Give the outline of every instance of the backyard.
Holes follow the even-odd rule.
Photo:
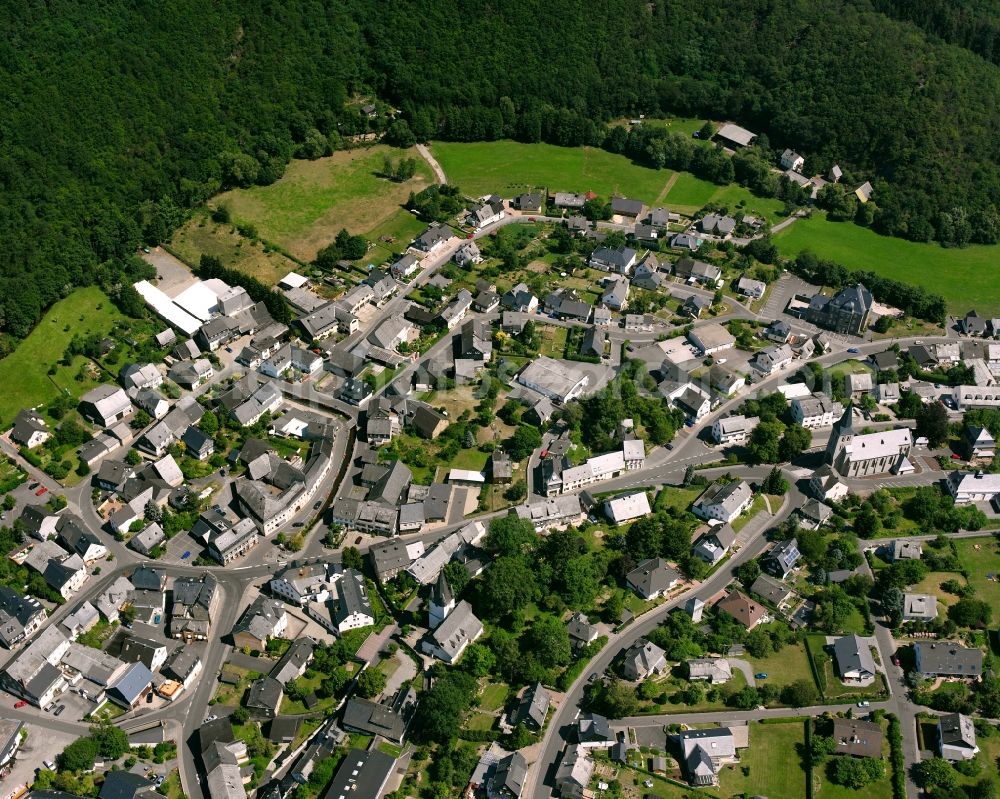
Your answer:
[[[749,748],[739,751],[741,763],[722,769],[720,776],[720,793],[726,797],[740,794],[766,796],[776,799],[780,797],[800,797],[806,795],[806,772],[802,763],[800,751],[805,732],[802,720],[787,723],[765,724],[754,722],[749,723]]]
[[[83,368],[88,362],[84,356],[76,355],[68,366],[62,364],[63,354],[74,335],[97,332],[105,334],[110,332],[115,321],[123,317],[99,287],[79,288],[52,306],[32,332],[20,343],[15,351],[0,361],[0,422],[7,427],[20,409],[33,407],[49,402],[63,390],[77,397],[106,379],[112,383],[112,376],[87,374]],[[76,380],[78,375],[85,375],[83,380]]]
[[[984,601],[994,608],[1000,607],[1000,556],[996,539],[987,536],[982,538],[954,539],[953,542],[957,548],[959,559],[968,573],[968,582],[976,591],[976,598]]]
[[[994,279],[993,268],[1000,251],[996,246],[978,245],[947,249],[936,244],[912,242],[880,235],[870,230],[851,223],[829,222],[823,213],[814,213],[811,218],[799,220],[774,236],[781,255],[792,257],[805,248],[812,251],[820,258],[833,260],[851,269],[868,269],[890,278],[917,285],[944,297],[951,313],[964,314],[973,304],[980,315],[989,316],[1000,312],[1000,284]]]
[[[228,206],[234,223],[248,223],[254,225],[262,238],[279,244],[299,259],[312,260],[319,249],[332,241],[339,230],[346,227],[352,234],[364,234],[388,223],[398,212],[410,193],[419,191],[431,182],[431,169],[415,150],[400,151],[384,146],[336,152],[333,156],[310,161],[297,160],[290,163],[284,175],[272,185],[232,190],[213,198],[210,207]],[[415,158],[418,168],[414,178],[398,183],[378,176],[386,158]]]

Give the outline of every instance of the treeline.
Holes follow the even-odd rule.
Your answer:
[[[807,281],[837,290],[860,282],[868,288],[877,301],[900,309],[908,315],[937,323],[943,322],[947,313],[947,306],[944,299],[939,295],[931,293],[921,286],[900,282],[866,270],[851,270],[836,262],[819,258],[809,250],[803,250],[788,265],[794,272]]]
[[[4,3],[5,35],[0,45],[0,331],[14,339],[26,334],[49,305],[76,285],[120,285],[130,274],[125,262],[138,245],[163,243],[192,208],[226,187],[272,183],[293,156],[315,158],[335,150],[354,135],[375,131],[400,144],[440,136],[461,141],[502,138],[628,148],[642,162],[680,163],[690,153],[689,169],[712,180],[766,181],[756,164],[727,159],[711,147],[685,147],[677,136],[628,144],[607,123],[623,116],[664,113],[732,119],[765,136],[771,153],[789,145],[807,156],[806,171],[822,171],[837,161],[851,180],[873,179],[875,204],[866,210],[875,230],[920,241],[995,241],[1000,233],[1000,105],[1000,70],[964,47],[993,59],[995,13],[978,0],[947,6],[937,0],[919,20],[899,2],[880,0],[875,7],[910,21],[895,21],[860,0],[805,4],[784,0],[707,0],[696,5],[675,0],[596,0],[584,7],[574,0],[534,0],[498,5],[485,15],[477,5],[440,0],[259,2],[173,0],[140,6],[118,0],[92,5],[53,0],[44,4]],[[370,96],[380,97],[374,119],[359,109]],[[388,102],[398,107],[405,123],[394,121]],[[924,30],[960,45],[943,44]]]

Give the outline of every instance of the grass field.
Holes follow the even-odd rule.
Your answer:
[[[742,794],[748,796],[758,795],[776,799],[797,799],[806,795],[806,773],[802,764],[799,748],[804,742],[804,726],[801,721],[780,724],[762,724],[752,721],[749,726],[749,748],[739,751],[741,763],[723,769],[720,774],[720,793],[726,797]]]
[[[995,608],[1000,606],[1000,573],[1000,554],[996,540],[991,537],[954,540],[962,564],[968,571],[969,576],[968,581],[976,590],[976,598],[985,601]],[[987,579],[987,575],[993,575],[993,580]]]
[[[509,694],[509,689],[507,685],[502,683],[490,683],[481,688],[480,701],[480,708],[486,712],[494,712],[503,708]]]
[[[747,189],[735,184],[721,186],[698,178],[691,173],[681,172],[677,176],[664,201],[670,209],[686,214],[692,214],[708,204],[727,207],[731,213],[738,210],[763,216],[773,224],[783,218],[780,214],[784,207],[784,203],[778,199],[756,197]]]
[[[283,177],[271,185],[232,190],[215,197],[211,202],[212,207],[228,205],[234,221],[253,223],[262,238],[275,242],[302,260],[313,260],[318,249],[329,243],[341,228],[363,234],[388,222],[399,210],[411,191],[417,192],[433,180],[430,168],[414,149],[405,152],[382,146],[338,152],[331,156],[313,161],[292,161]],[[417,172],[413,179],[398,184],[377,176],[387,155],[393,158],[412,157],[417,160]]]
[[[432,149],[450,184],[457,185],[467,194],[480,196],[493,192],[508,196],[531,187],[543,187],[549,191],[594,192],[606,198],[615,193],[651,203],[658,198],[673,173],[666,170],[656,170],[634,164],[625,157],[591,147],[567,148],[546,144],[527,144],[508,141],[473,143],[435,142]]]
[[[849,223],[829,222],[821,212],[808,219],[799,220],[774,236],[782,255],[792,257],[805,248],[811,250],[820,257],[833,260],[849,268],[869,269],[890,278],[921,286],[944,297],[951,312],[963,314],[974,306],[981,315],[993,315],[1000,312],[1000,283],[992,271],[1000,254],[1000,247],[982,245],[956,249],[945,249],[936,244],[922,244],[879,235],[868,229]]]
[[[41,405],[54,399],[60,391],[65,390],[77,398],[101,381],[88,378],[77,382],[76,377],[87,360],[77,355],[69,366],[63,366],[60,362],[67,346],[75,334],[106,333],[110,332],[114,322],[122,317],[106,295],[97,286],[78,289],[52,306],[39,323],[13,353],[0,361],[0,421],[6,428],[20,409]],[[55,373],[48,376],[48,370],[54,366]]]
[[[240,235],[233,224],[220,224],[212,221],[207,210],[202,209],[175,233],[171,246],[183,260],[197,264],[202,254],[216,257],[226,266],[248,274],[269,285],[276,284],[287,272],[301,269],[296,263],[277,251],[268,250],[262,242],[254,243]]]

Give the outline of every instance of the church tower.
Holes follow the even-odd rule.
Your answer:
[[[433,587],[428,601],[429,615],[429,629],[434,629],[442,623],[455,606],[455,597],[442,569],[437,581]]]
[[[850,445],[854,437],[853,420],[853,409],[851,403],[848,403],[840,420],[834,426],[826,450],[825,459],[827,463],[835,468],[841,452]]]

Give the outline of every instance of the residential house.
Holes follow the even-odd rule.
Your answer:
[[[732,591],[717,603],[717,608],[731,616],[743,625],[748,631],[753,629],[759,624],[763,622],[767,616],[766,608],[750,599],[738,591]]]
[[[734,544],[736,535],[731,525],[727,524],[714,528],[700,538],[692,552],[710,565],[718,564]]]
[[[638,200],[615,196],[612,196],[611,201],[612,214],[635,219],[641,215],[644,208],[644,204]]]
[[[168,652],[165,643],[135,634],[130,634],[125,639],[121,647],[120,659],[127,663],[141,662],[152,672],[157,672],[166,660]]]
[[[866,640],[854,634],[838,637],[833,646],[833,651],[840,679],[846,684],[855,685],[869,685],[874,681],[876,673],[876,666],[869,645]]]
[[[991,461],[995,455],[996,443],[993,437],[986,428],[978,425],[969,425],[964,431],[962,443],[963,453],[969,461]]]
[[[791,345],[783,344],[768,347],[757,352],[751,361],[752,367],[764,375],[770,375],[790,365],[794,357]]]
[[[780,157],[780,165],[783,170],[791,170],[801,173],[805,163],[805,158],[789,149],[785,149]]]
[[[431,253],[435,251],[452,237],[451,231],[447,228],[442,226],[438,223],[433,223],[414,240],[413,246],[418,250],[425,253]]]
[[[647,494],[643,491],[638,492],[610,499],[605,502],[605,514],[612,523],[619,525],[647,516],[652,512],[649,503]]]
[[[336,584],[337,606],[335,620],[338,632],[342,634],[350,630],[372,625],[377,621],[369,599],[363,576],[358,572],[352,569],[347,569]]]
[[[637,251],[629,247],[624,247],[613,249],[605,247],[599,247],[590,255],[589,266],[604,271],[628,275],[636,264]]]
[[[975,310],[970,310],[959,322],[959,329],[964,335],[980,337],[987,335],[987,320],[979,316]]]
[[[783,344],[788,343],[792,335],[792,331],[790,326],[786,321],[778,319],[772,322],[764,331],[764,338],[778,344]]]
[[[40,602],[32,597],[26,597],[9,587],[0,585],[0,642],[6,649],[12,649],[24,640],[30,637],[39,629],[46,619],[46,612]]]
[[[17,445],[30,450],[46,442],[51,436],[48,426],[43,417],[32,409],[26,409],[19,412],[15,418],[10,434],[11,440]]]
[[[729,661],[725,658],[717,657],[692,659],[687,661],[689,681],[701,681],[708,682],[713,685],[723,684],[732,679],[732,671]]]
[[[810,479],[810,489],[815,497],[825,502],[838,501],[844,498],[849,492],[847,485],[841,481],[839,477],[829,465],[825,464],[815,471]]]
[[[471,226],[479,230],[494,224],[504,218],[506,214],[502,200],[497,197],[490,197],[486,201],[471,209],[466,218],[466,223]]]
[[[977,678],[982,675],[983,659],[982,649],[964,647],[957,643],[945,641],[918,641],[913,645],[915,658],[915,671],[923,677]]]
[[[758,280],[749,278],[744,275],[739,278],[736,285],[737,292],[753,299],[758,299],[762,298],[766,290],[766,283]]]
[[[514,286],[501,296],[501,306],[505,309],[522,313],[533,313],[537,310],[539,302],[537,297],[532,294],[527,285],[522,282]]]
[[[939,716],[938,727],[938,752],[944,760],[953,761],[972,760],[979,751],[976,736],[975,726],[971,717],[958,713],[950,713]]]
[[[281,604],[260,594],[243,612],[233,627],[232,636],[235,648],[246,648],[263,652],[271,639],[283,637],[288,625],[288,616]]]
[[[270,676],[264,676],[253,681],[250,685],[245,706],[249,712],[251,718],[257,720],[264,720],[276,718],[284,693],[283,685]]]
[[[126,390],[132,388],[155,388],[163,384],[163,376],[155,364],[149,363],[145,364],[128,364],[119,371],[119,379]]]
[[[411,254],[405,254],[391,264],[390,270],[394,277],[401,279],[409,277],[420,268],[416,257]]]
[[[512,201],[512,205],[515,209],[524,213],[541,213],[543,205],[543,199],[541,193],[525,193],[515,197]]]
[[[736,226],[736,220],[729,216],[725,215],[719,215],[713,213],[705,216],[699,223],[700,230],[704,233],[712,235],[722,239],[728,239],[732,234]]]
[[[56,534],[60,517],[49,510],[47,506],[41,505],[26,505],[20,515],[19,520],[28,534],[33,538],[43,541]]]
[[[686,257],[679,259],[674,266],[674,274],[690,283],[700,283],[708,286],[715,287],[722,276],[721,270],[716,266]]]
[[[205,574],[199,578],[193,577],[175,577],[173,588],[173,600],[169,625],[169,633],[172,638],[188,640],[207,640],[210,626],[218,608],[221,597],[217,579],[212,574]]]
[[[439,316],[445,323],[448,330],[452,330],[464,319],[472,304],[472,296],[470,292],[464,288],[459,290],[454,299],[445,306],[440,313]]]
[[[852,718],[844,718],[834,717],[833,722],[833,737],[835,746],[834,753],[860,757],[882,759],[883,734],[881,725],[876,722]]]
[[[750,588],[752,594],[768,602],[775,607],[781,608],[792,594],[791,588],[779,580],[766,574],[761,574],[753,583]]]
[[[131,664],[118,679],[107,687],[107,698],[127,711],[136,709],[152,686],[153,675],[150,669],[142,662],[136,662]]]
[[[57,527],[58,531],[57,540],[70,551],[78,555],[88,564],[93,563],[105,557],[109,551],[98,536],[86,527],[80,518],[72,514],[64,514],[60,519]]]
[[[664,650],[645,639],[641,638],[625,651],[623,667],[623,674],[626,679],[633,681],[640,681],[650,676],[663,673],[667,668]]]
[[[529,731],[538,732],[543,729],[551,702],[551,693],[543,687],[541,683],[536,683],[525,689],[516,709],[511,716],[511,724],[515,726],[522,723]]]
[[[152,522],[144,528],[130,537],[127,546],[146,557],[152,557],[154,550],[166,541],[165,533],[162,527],[158,523]]]
[[[607,718],[596,713],[586,712],[579,715],[576,722],[576,742],[582,747],[589,749],[605,749],[613,745],[618,738],[612,731]]]
[[[601,298],[601,302],[610,309],[621,312],[627,307],[629,292],[629,282],[624,279],[611,280],[606,285],[605,290]]]
[[[937,616],[937,601],[935,595],[906,592],[903,596],[903,602],[902,617],[903,621],[919,621],[926,622],[933,621]]]
[[[581,612],[574,613],[567,623],[567,629],[571,642],[575,648],[581,648],[586,646],[596,640],[599,634],[599,628],[595,625],[591,624],[587,616]]]
[[[871,373],[867,372],[862,373],[850,373],[844,376],[845,384],[845,395],[852,399],[860,400],[862,396],[874,394],[874,383]]]
[[[901,560],[919,560],[922,556],[922,547],[920,542],[901,539],[896,539],[891,544],[889,553],[890,562],[897,562]]]
[[[795,538],[792,538],[774,545],[761,560],[762,569],[780,579],[785,579],[794,568],[801,556]]]
[[[679,583],[681,578],[679,573],[668,565],[666,561],[661,558],[643,560],[626,575],[626,585],[644,599],[653,600],[667,593]]]
[[[208,359],[200,358],[195,360],[180,361],[171,365],[168,373],[171,380],[183,387],[193,389],[199,386],[211,378],[215,374],[211,363]]]
[[[101,385],[83,395],[80,402],[80,411],[83,416],[98,425],[107,428],[131,416],[133,412],[133,407],[126,393],[122,388],[112,385]]]
[[[749,508],[753,500],[753,492],[748,483],[743,480],[730,483],[714,483],[705,490],[692,506],[692,512],[697,516],[706,520],[714,519],[727,523],[731,523]]]
[[[750,434],[760,422],[759,417],[747,417],[743,415],[733,415],[716,420],[712,427],[712,435],[714,440],[721,445],[740,444],[746,442],[749,438]]]
[[[723,765],[738,761],[737,744],[733,731],[727,727],[686,730],[677,735],[680,746],[680,758],[689,781],[695,786],[710,786],[718,783],[718,774]]]
[[[587,793],[595,770],[596,764],[586,748],[578,744],[567,747],[560,761],[555,773],[554,782],[560,796],[566,799],[582,799]]]

